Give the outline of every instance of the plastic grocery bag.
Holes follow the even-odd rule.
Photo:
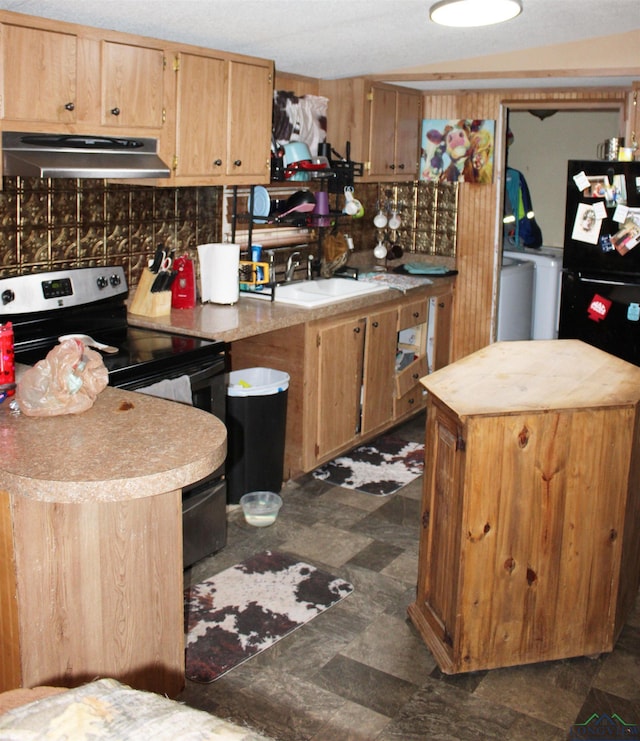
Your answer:
[[[92,407],[97,395],[108,385],[108,372],[99,353],[86,347],[82,341],[68,338],[53,348],[46,357],[27,370],[17,382],[16,397],[21,412],[28,416],[52,416],[81,413]]]

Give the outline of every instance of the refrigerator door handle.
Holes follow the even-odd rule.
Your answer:
[[[586,278],[579,275],[579,280],[584,283],[588,283],[600,285],[624,286],[629,285],[629,282],[622,281],[618,281],[603,279],[598,279]]]

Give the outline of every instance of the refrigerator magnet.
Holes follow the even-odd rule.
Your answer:
[[[585,242],[590,244],[597,245],[600,232],[601,222],[603,220],[597,218],[597,214],[592,205],[581,203],[578,206],[572,232],[571,239],[578,241]]]
[[[607,219],[607,211],[604,202],[600,200],[592,205],[597,220]]]
[[[582,171],[575,175],[573,179],[578,189],[582,192],[589,189],[591,184],[589,179],[586,175],[584,171]]]
[[[640,304],[636,303],[630,303],[627,310],[627,320],[636,322],[640,320]]]
[[[595,293],[588,307],[588,314],[590,319],[597,322],[600,321],[606,317],[612,304],[610,300]]]

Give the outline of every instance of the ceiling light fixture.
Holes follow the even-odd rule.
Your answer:
[[[522,5],[521,0],[442,0],[433,5],[430,10],[430,17],[432,21],[441,25],[460,27],[475,27],[496,24],[512,19],[522,12]]]
[[[553,115],[558,112],[556,110],[536,109],[532,109],[528,111],[532,115],[542,120],[543,120]]]

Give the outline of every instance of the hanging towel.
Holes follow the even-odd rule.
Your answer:
[[[183,375],[173,379],[166,379],[151,385],[137,389],[137,392],[190,405],[193,405],[190,379],[188,375]]]

